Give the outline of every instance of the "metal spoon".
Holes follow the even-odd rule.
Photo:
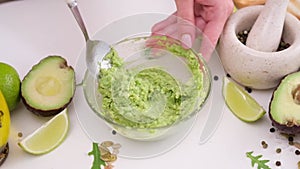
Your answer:
[[[103,62],[107,65],[99,65],[102,63],[102,59],[109,53],[111,49],[110,45],[103,41],[95,40],[91,40],[89,37],[88,33],[78,8],[77,5],[77,1],[75,0],[66,0],[66,2],[71,11],[75,18],[85,38],[86,42],[86,62],[88,70],[94,75],[98,75],[100,68],[100,66],[102,66],[109,69],[110,65],[108,62]]]

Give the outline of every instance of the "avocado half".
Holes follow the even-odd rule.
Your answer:
[[[48,56],[32,67],[32,69],[27,73],[22,81],[21,86],[21,98],[24,104],[28,110],[38,115],[45,116],[51,116],[57,114],[67,107],[71,101],[73,97],[75,90],[75,74],[74,69],[70,66],[68,66],[67,61],[63,57],[59,56]]]
[[[296,72],[290,74],[283,78],[277,88],[274,90],[269,107],[269,116],[272,121],[273,125],[280,131],[283,133],[288,134],[296,134],[300,133],[300,72]]]

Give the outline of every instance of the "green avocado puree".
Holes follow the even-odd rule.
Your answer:
[[[198,109],[200,104],[203,100],[199,99],[202,90],[203,76],[197,56],[192,51],[182,48],[179,44],[166,42],[166,39],[160,37],[157,43],[162,46],[177,57],[184,57],[193,76],[187,83],[180,83],[164,70],[159,67],[152,67],[141,70],[131,69],[125,69],[124,62],[123,60],[113,48],[110,53],[106,55],[104,59],[110,62],[110,68],[101,68],[99,78],[99,91],[102,96],[102,101],[101,110],[102,115],[106,117],[115,123],[128,127],[139,128],[154,128],[166,126],[173,124],[192,113],[196,105]]]

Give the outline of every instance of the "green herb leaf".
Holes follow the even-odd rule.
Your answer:
[[[263,156],[261,155],[255,156],[251,155],[253,154],[253,151],[249,152],[248,153],[247,151],[246,156],[251,159],[251,164],[253,168],[256,163],[257,165],[257,169],[271,169],[270,167],[265,164],[269,162],[269,160],[261,160],[259,159]]]
[[[93,155],[94,157],[93,165],[92,165],[91,169],[101,169],[101,166],[106,166],[106,164],[101,158],[101,153],[98,146],[98,143],[93,142],[93,147],[92,151],[87,154],[89,155]]]

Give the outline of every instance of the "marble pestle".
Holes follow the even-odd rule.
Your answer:
[[[246,42],[246,46],[255,50],[265,52],[275,52],[277,49],[280,43],[282,35],[284,23],[288,6],[289,0],[267,0],[262,10],[254,24],[251,29]]]

